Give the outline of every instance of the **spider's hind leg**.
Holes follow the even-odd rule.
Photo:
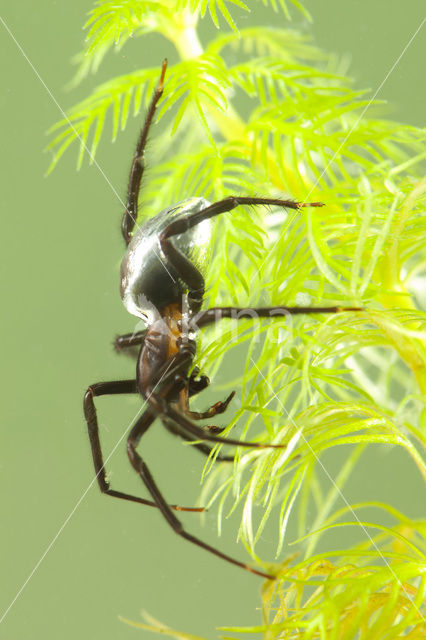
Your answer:
[[[228,562],[267,579],[275,579],[275,577],[262,571],[255,569],[244,563],[239,561],[209,545],[186,531],[165,500],[147,466],[144,461],[136,450],[136,447],[140,437],[138,430],[134,428],[129,436],[127,449],[130,461],[133,467],[147,488],[162,514],[175,533],[192,543],[221,558]]]
[[[85,393],[83,406],[86,419],[96,477],[100,488],[101,492],[107,495],[121,499],[149,506],[157,507],[158,506],[155,502],[112,489],[107,481],[99,435],[99,431],[96,408],[95,409],[94,398],[105,395],[132,394],[138,393],[137,385],[135,380],[119,380],[121,381],[101,382],[90,385]],[[142,414],[137,423],[140,436],[146,431],[155,419],[155,413],[148,410]],[[198,512],[205,510],[202,508],[186,508],[173,505],[170,507],[176,510],[193,511]]]

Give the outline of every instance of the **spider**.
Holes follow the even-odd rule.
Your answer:
[[[139,347],[135,379],[94,383],[89,386],[84,397],[84,408],[96,476],[101,492],[113,497],[158,508],[171,528],[180,536],[230,563],[267,579],[276,579],[273,575],[252,567],[222,552],[186,531],[176,515],[176,511],[203,511],[203,508],[187,508],[167,503],[137,448],[141,438],[156,419],[160,419],[166,429],[188,441],[204,454],[209,455],[211,450],[205,441],[245,447],[281,448],[286,445],[257,443],[222,437],[217,427],[200,428],[194,421],[208,419],[225,411],[235,392],[202,413],[189,410],[189,398],[208,387],[209,380],[205,375],[198,376],[198,368],[191,370],[196,348],[195,337],[197,331],[221,318],[241,317],[241,310],[261,317],[271,317],[278,314],[333,313],[357,308],[329,307],[274,307],[247,309],[226,307],[201,310],[205,289],[204,279],[208,265],[209,244],[211,240],[211,218],[230,211],[239,205],[270,205],[294,209],[323,206],[320,202],[304,203],[274,198],[229,196],[213,204],[202,198],[192,198],[164,210],[135,230],[138,208],[138,197],[144,169],[144,153],[148,135],[162,93],[167,64],[165,60],[139,137],[130,172],[126,209],[123,215],[121,229],[127,248],[121,267],[121,295],[124,305],[130,313],[145,320],[147,330],[118,336],[115,342],[116,350],[123,351]],[[112,489],[106,478],[94,398],[101,395],[139,394],[144,402],[144,410],[133,426],[127,439],[127,452],[130,462],[151,496],[149,500]],[[233,456],[219,456],[218,461],[233,461]]]

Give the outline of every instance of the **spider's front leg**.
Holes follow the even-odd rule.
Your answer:
[[[154,118],[157,106],[163,92],[164,79],[167,67],[167,60],[164,60],[159,82],[151,101],[138,141],[131,168],[128,189],[126,209],[123,215],[121,229],[126,245],[130,242],[132,232],[136,223],[138,212],[138,196],[141,182],[145,166],[144,154],[150,128]]]

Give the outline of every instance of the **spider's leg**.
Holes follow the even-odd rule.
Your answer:
[[[144,157],[144,153],[149,132],[155,113],[158,102],[163,92],[163,88],[164,78],[167,66],[167,60],[164,60],[160,78],[158,85],[153,95],[138,141],[130,172],[126,209],[123,215],[121,229],[126,245],[130,243],[131,234],[136,222],[138,211],[138,197],[145,164]]]
[[[180,277],[187,285],[189,290],[188,297],[189,308],[194,314],[200,310],[205,289],[204,279],[200,271],[172,244],[171,238],[184,232],[205,220],[229,211],[240,205],[272,205],[295,209],[310,206],[316,207],[323,206],[320,202],[302,203],[290,200],[271,198],[239,197],[230,196],[222,200],[214,203],[202,210],[171,221],[159,235],[159,241],[164,255]]]
[[[114,343],[114,347],[117,352],[120,352],[128,348],[134,347],[136,346],[140,347],[142,345],[144,338],[146,334],[146,330],[116,336]]]
[[[202,375],[197,379],[199,372],[199,368],[195,367],[191,373],[188,382],[188,397],[191,397],[199,393],[208,387],[210,383],[209,377]]]
[[[175,533],[196,545],[221,558],[228,562],[267,579],[275,579],[274,576],[255,569],[223,553],[184,530],[182,523],[178,520],[165,500],[154,480],[146,464],[136,450],[136,447],[141,435],[135,426],[129,436],[127,449],[130,461],[133,467],[139,475],[159,508],[162,514]]]
[[[208,409],[202,412],[190,410],[188,404],[183,411],[185,415],[192,419],[197,421],[211,418],[218,414],[221,414],[225,412],[230,402],[235,395],[235,391],[232,391],[230,395],[223,401],[217,402]],[[204,426],[205,431],[206,429],[212,433],[220,433],[224,431],[224,428],[213,425]]]
[[[277,306],[273,307],[252,308],[248,307],[218,307],[199,312],[191,321],[191,330],[199,329],[224,318],[240,320],[241,319],[255,319],[260,317],[264,317],[272,319],[277,319],[292,315],[296,315],[322,313],[337,313],[347,311],[362,311],[362,307],[343,307],[339,306],[321,307],[296,307]]]
[[[201,376],[198,381],[195,379],[199,372],[198,367],[195,367],[187,381],[187,393],[185,394],[184,401],[182,408],[185,414],[195,420],[201,420],[211,418],[218,414],[224,413],[235,394],[235,390],[223,401],[217,402],[204,412],[190,411],[189,406],[188,399],[203,390],[209,385],[210,381],[207,376]]]
[[[172,407],[167,398],[176,397],[181,390],[186,373],[191,364],[193,355],[187,345],[181,345],[179,352],[166,361],[156,374],[153,380],[155,384],[155,395],[153,388],[149,387],[145,389],[145,399],[152,405],[155,412],[159,414],[166,429],[175,435],[180,435],[183,439],[191,442],[195,440],[209,440],[226,444],[241,445],[245,447],[254,447],[258,448],[271,447],[281,448],[285,445],[265,445],[254,442],[243,442],[239,440],[234,440],[213,435],[198,427],[182,413]],[[202,443],[193,445],[206,455],[210,454],[211,449]],[[218,456],[217,460],[229,462],[233,460],[233,456]],[[169,417],[167,411],[171,411],[171,415]]]
[[[199,372],[198,367],[195,367],[189,378],[178,374],[184,383],[184,387],[181,394],[178,405],[181,409],[183,413],[194,420],[201,420],[210,418],[218,414],[225,412],[229,403],[235,395],[235,390],[223,401],[217,402],[204,412],[191,411],[189,407],[189,398],[203,390],[209,385],[210,381],[207,376],[202,376],[197,380],[195,379]],[[203,427],[215,433],[220,433],[223,429],[216,426]],[[176,428],[169,425],[167,428],[172,432],[176,434]],[[209,447],[203,447],[204,450],[210,451]],[[168,364],[166,370],[170,369]]]
[[[217,402],[208,409],[202,412],[198,412],[189,410],[189,409],[185,410],[185,414],[189,417],[195,420],[200,420],[207,419],[213,417],[218,414],[224,413],[235,394],[235,391],[232,391],[230,395],[223,401]]]
[[[190,436],[195,440],[203,440],[238,446],[263,449],[268,448],[276,448],[280,449],[285,448],[286,445],[259,443],[248,441],[242,441],[234,439],[221,437],[205,431],[194,423],[182,413],[167,402],[167,400],[151,388],[146,389],[146,398],[155,412],[161,417],[162,421],[167,420],[173,422],[176,426],[177,431],[182,432]]]
[[[157,507],[158,505],[154,502],[125,493],[111,489],[106,479],[106,475],[99,436],[99,432],[96,409],[94,403],[94,397],[98,396],[107,395],[138,393],[138,391],[135,380],[120,380],[122,381],[104,382],[96,383],[89,386],[84,397],[84,412],[87,423],[92,454],[96,476],[101,492],[114,497],[143,504],[149,506]],[[137,422],[138,428],[141,434],[146,431],[155,419],[155,414],[148,410],[142,414]],[[185,508],[174,505],[170,507],[176,510],[193,511],[197,512],[205,510],[201,508]]]
[[[184,217],[174,219],[163,231],[160,238],[161,242],[172,236],[180,234],[202,222],[202,221],[232,210],[239,205],[250,205],[279,206],[285,208],[289,208],[298,210],[303,207],[322,207],[324,203],[314,202],[303,203],[292,200],[288,200],[273,198],[245,197],[235,196],[228,196],[227,198],[212,204],[198,212],[195,212]]]
[[[163,420],[162,422],[168,431],[174,435],[181,437],[183,440],[194,443],[192,446],[208,457],[211,454],[212,450],[207,444],[197,442],[195,438],[178,429],[174,423]],[[233,455],[226,455],[218,454],[215,459],[216,461],[221,462],[233,462],[235,459]]]
[[[188,416],[195,420],[200,420],[209,418],[219,413],[223,413],[226,409],[235,392],[232,392],[228,398],[224,401],[216,403],[205,412],[195,412],[190,410],[188,400],[190,398],[206,388],[210,383],[209,377],[202,375],[197,381],[195,378],[198,374],[198,368],[196,367],[192,372],[188,382],[185,412]],[[200,445],[198,448],[209,456],[210,450],[210,448],[204,445]],[[218,459],[227,461],[234,460],[234,456],[219,456]],[[224,429],[215,426],[213,427],[206,427],[215,432],[220,432]]]
[[[145,398],[155,413],[165,421],[174,423],[178,432],[183,432],[196,440],[204,440],[231,445],[262,449],[267,448],[283,449],[287,445],[259,443],[226,438],[204,431],[171,404],[170,399],[176,397],[183,387],[187,373],[193,358],[192,345],[185,343],[181,343],[179,352],[166,361],[143,391]],[[158,376],[161,371],[161,377]]]

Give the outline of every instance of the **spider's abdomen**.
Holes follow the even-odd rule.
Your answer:
[[[153,308],[160,310],[171,304],[181,302],[181,297],[187,292],[187,287],[164,257],[157,237],[173,219],[186,217],[207,207],[211,204],[203,198],[191,198],[162,211],[138,228],[129,244],[121,266],[121,280],[120,287],[122,300],[127,310],[132,314],[144,319],[152,314]],[[204,276],[210,258],[211,240],[211,220],[207,219],[201,222],[182,234],[174,236],[170,241]]]

